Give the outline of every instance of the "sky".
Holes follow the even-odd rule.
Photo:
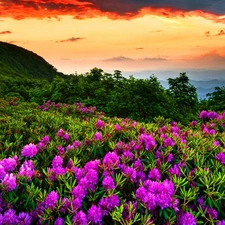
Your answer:
[[[209,70],[215,72],[225,70],[225,0],[163,0],[48,0],[0,0],[0,40],[20,46],[38,54],[60,71],[67,74],[84,73],[95,67],[101,68],[107,72],[118,70],[124,72],[131,71],[155,71],[157,77],[157,71],[176,71],[197,70],[204,71]]]

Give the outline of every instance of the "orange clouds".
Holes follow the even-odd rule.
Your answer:
[[[154,15],[168,17],[199,16],[217,22],[225,22],[225,18],[223,12],[225,12],[225,4],[224,0],[220,1],[215,7],[214,1],[210,0],[203,1],[205,2],[197,3],[193,0],[189,0],[187,5],[186,1],[170,1],[166,5],[164,1],[160,0],[156,1],[140,0],[99,0],[44,0],[46,1],[38,0],[0,0],[0,17],[8,17],[20,20],[26,18],[57,18],[61,16],[68,15],[78,19],[92,18],[100,16],[104,16],[113,19],[131,19],[144,16],[145,15]]]
[[[86,38],[78,37],[72,37],[70,38],[58,41],[55,42],[76,42],[84,39]]]
[[[1,35],[6,34],[11,34],[12,32],[8,30],[6,31],[1,31],[0,34],[3,34]]]

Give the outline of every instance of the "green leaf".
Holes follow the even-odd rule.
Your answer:
[[[168,220],[169,216],[167,213],[166,209],[165,208],[162,212],[165,219]]]

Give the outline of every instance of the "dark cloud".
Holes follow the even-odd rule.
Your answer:
[[[137,50],[143,50],[145,48],[139,47],[137,48],[135,49]]]
[[[210,31],[206,31],[205,34],[208,38],[210,35]]]
[[[0,34],[11,34],[12,32],[8,30],[6,31],[4,31],[0,32]]]
[[[55,42],[76,42],[84,39],[86,38],[80,37],[71,37],[71,38],[63,40],[57,41]]]
[[[119,57],[108,58],[110,59],[106,59],[103,61],[112,61],[116,62],[121,61],[133,61],[133,59],[127,57],[121,56],[117,56]]]
[[[29,17],[41,18],[62,16],[63,15],[70,15],[77,19],[89,18],[99,16],[106,16],[112,19],[129,19],[142,16],[145,14],[150,14],[159,15],[167,17],[184,16],[189,13],[194,12],[199,15],[218,22],[225,21],[225,18],[220,18],[221,15],[225,15],[225,0],[186,0],[110,0],[44,0],[2,0],[0,3],[0,17],[12,17],[16,19],[21,19]]]
[[[148,61],[163,61],[168,59],[161,57],[153,57],[151,58],[144,58],[141,60]]]
[[[217,36],[221,36],[225,35],[225,29],[223,29],[219,30],[216,34],[211,34],[211,32],[210,31],[206,31],[205,34],[207,37]]]
[[[155,61],[163,61],[168,59],[161,57],[151,57],[136,59],[129,58],[124,56],[117,56],[119,57],[115,57],[103,60],[106,61],[116,62],[123,61],[133,61],[140,62]]]
[[[220,36],[225,35],[225,29],[220,30],[217,34],[217,36]]]
[[[145,7],[160,8],[169,8],[178,10],[189,11],[200,10],[204,12],[209,12],[215,14],[219,14],[224,15],[225,11],[225,0],[206,0],[202,1],[190,0],[166,0],[168,1],[162,0],[103,0],[105,1],[99,0],[80,0],[80,2],[89,2],[96,6],[102,11],[111,12],[115,12],[120,14],[131,13],[136,13],[141,9]]]

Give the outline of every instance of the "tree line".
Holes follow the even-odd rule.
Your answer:
[[[8,99],[14,97],[18,97],[21,101],[34,102],[41,104],[49,99],[52,101],[71,104],[77,102],[81,102],[88,106],[96,106],[99,111],[105,112],[107,116],[114,117],[128,117],[135,120],[144,122],[151,121],[158,117],[163,117],[166,119],[184,122],[188,122],[195,118],[201,109],[210,110],[214,110],[220,112],[225,110],[225,87],[216,87],[214,92],[208,95],[208,99],[198,100],[196,89],[190,82],[186,73],[182,73],[177,77],[168,79],[169,88],[165,89],[160,83],[158,79],[153,75],[146,79],[138,79],[131,76],[128,78],[123,77],[121,71],[115,70],[113,74],[107,73],[99,68],[93,68],[90,72],[83,74],[77,74],[61,76],[57,76],[51,81],[43,79],[33,79],[25,77],[0,75],[0,98]]]

